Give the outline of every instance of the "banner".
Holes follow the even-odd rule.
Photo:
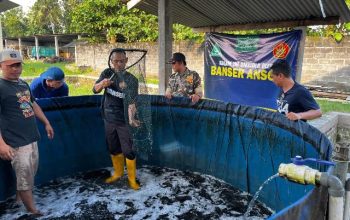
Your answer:
[[[295,79],[297,68],[297,58],[300,40],[302,31],[294,31],[276,34],[250,35],[237,35],[213,33],[207,33],[205,45],[205,97],[240,104],[276,109],[276,99],[280,90],[272,81],[270,68],[274,62],[280,59],[284,59],[288,61],[291,66],[293,79]]]

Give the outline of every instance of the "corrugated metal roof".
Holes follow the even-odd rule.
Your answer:
[[[11,9],[16,7],[19,6],[19,5],[11,1],[5,0],[0,0],[0,13]]]
[[[326,19],[323,18],[323,14],[321,9],[320,0],[214,0],[171,0],[172,8],[173,22],[182,24],[194,28],[216,26],[254,24],[280,22],[313,20],[318,19],[321,23],[329,18],[336,18],[343,22],[350,22],[350,11],[343,0],[321,0]],[[152,14],[158,15],[158,0],[143,0],[136,4],[135,7]]]
[[[79,35],[83,37],[83,36],[87,36],[87,34],[50,34],[46,35],[35,35],[31,36],[15,37],[7,37],[3,39],[11,40],[15,40],[17,41],[20,37],[22,42],[27,42],[34,43],[35,41],[35,37],[38,37],[39,43],[52,43],[52,45],[55,41],[55,36],[57,37],[60,44],[67,44],[77,39]]]

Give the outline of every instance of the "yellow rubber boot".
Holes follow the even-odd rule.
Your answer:
[[[123,154],[120,154],[116,155],[111,155],[112,162],[114,169],[114,174],[110,177],[105,180],[106,183],[112,183],[116,181],[122,177],[124,173],[124,156]]]
[[[126,159],[126,162],[128,174],[128,179],[129,185],[132,189],[137,190],[141,187],[140,186],[136,179],[136,159],[132,160]]]

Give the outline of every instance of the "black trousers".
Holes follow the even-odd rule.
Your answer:
[[[133,144],[128,126],[123,122],[109,122],[105,120],[104,122],[105,128],[106,141],[107,143],[110,154],[115,155],[122,153],[126,158],[131,160],[135,159],[135,154],[133,148]]]

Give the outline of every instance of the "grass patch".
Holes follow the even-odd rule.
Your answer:
[[[72,79],[67,78],[65,81],[69,88],[69,96],[77,96],[90,95],[94,95],[94,93],[92,92],[93,84],[94,86],[94,81],[92,80]],[[31,79],[26,79],[25,81],[30,85],[32,81]],[[102,92],[99,94],[103,94]]]
[[[342,101],[317,98],[317,102],[320,106],[321,109],[323,113],[331,112],[332,111],[341,112],[350,113],[350,102],[346,101]]]
[[[159,84],[159,80],[158,77],[152,76],[150,77],[146,77],[146,83],[149,84],[153,84],[158,85]]]
[[[34,77],[38,76],[44,72],[50,67],[55,66],[60,68],[64,71],[65,75],[78,75],[85,74],[94,73],[93,69],[90,67],[78,67],[73,63],[67,63],[63,62],[55,63],[44,63],[41,61],[36,61],[26,60],[23,66],[22,77]]]
[[[69,89],[69,96],[76,96],[89,95],[93,95],[92,89],[93,87],[93,83],[92,85],[87,83],[82,83],[76,82],[78,83],[67,82]]]

